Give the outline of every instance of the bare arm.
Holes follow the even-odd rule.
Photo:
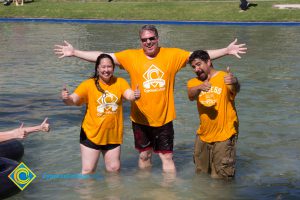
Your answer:
[[[188,97],[190,101],[192,101],[196,100],[199,95],[201,92],[202,91],[209,91],[210,87],[211,89],[211,84],[207,81],[205,81],[205,82],[197,86],[188,88]]]
[[[0,132],[0,142],[12,139],[23,139],[27,137],[27,135],[31,134],[31,133],[43,131],[44,132],[49,132],[50,130],[50,126],[48,122],[47,123],[48,118],[45,118],[43,122],[40,125],[28,127],[24,127],[24,126],[23,122],[20,127],[16,129],[10,130],[11,131]]]
[[[133,91],[132,89],[127,89],[123,94],[123,95],[125,99],[130,101],[134,101],[139,99],[141,95],[139,88],[139,87],[137,84],[136,90]]]
[[[213,50],[207,50],[208,54],[209,54],[211,59],[215,59],[228,55],[233,55],[237,57],[237,58],[241,58],[239,54],[245,54],[247,49],[245,46],[245,44],[237,44],[237,39],[236,39],[225,48]]]
[[[71,44],[66,41],[64,41],[64,44],[60,45],[55,45],[54,52],[55,54],[59,56],[59,58],[70,57],[74,56],[87,61],[94,62],[95,62],[98,56],[105,52],[99,51],[82,51],[74,48]],[[114,60],[115,64],[119,65],[119,64],[114,54],[115,53],[106,53],[109,54]]]
[[[5,141],[12,139],[20,138],[22,139],[26,137],[27,135],[23,129],[22,131],[22,127],[8,131],[0,132],[0,142]],[[24,124],[20,125],[23,126],[23,125]]]
[[[28,127],[24,127],[22,128],[26,131],[24,132],[30,133],[42,131],[45,132],[49,132],[50,130],[49,123],[47,122],[48,118],[45,118],[43,122],[40,125]]]

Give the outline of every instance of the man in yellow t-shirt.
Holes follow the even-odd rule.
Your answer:
[[[176,117],[174,102],[174,96],[173,92],[175,76],[178,71],[186,65],[189,56],[191,52],[176,48],[164,48],[159,46],[159,39],[158,32],[155,26],[151,25],[145,25],[140,29],[139,33],[141,49],[132,49],[110,54],[118,65],[129,73],[131,80],[131,87],[140,86],[141,94],[141,98],[132,104],[131,113],[131,118],[135,141],[135,147],[140,151],[139,162],[139,168],[146,168],[151,166],[152,151],[158,153],[162,161],[162,165],[163,171],[172,172],[176,171],[173,159],[173,144],[174,132],[172,122]],[[65,41],[65,45],[56,45],[54,52],[62,58],[68,56],[75,56],[90,61],[95,61],[98,55],[104,53],[100,51],[82,51],[74,49],[72,45]],[[209,53],[212,58],[217,58],[226,55],[234,55],[240,58],[239,54],[245,53],[246,49],[243,44],[237,44],[237,39],[225,48],[216,50],[210,50]]]
[[[234,177],[235,171],[236,142],[238,131],[238,118],[235,107],[234,102],[235,97],[240,87],[236,77],[227,69],[228,73],[221,71],[216,71],[213,67],[212,63],[208,54],[206,51],[199,50],[194,52],[193,52],[189,59],[189,62],[193,68],[197,76],[197,77],[189,80],[187,84],[188,90],[188,96],[191,101],[196,100],[200,121],[200,125],[197,131],[197,136],[195,140],[194,159],[196,167],[196,171],[200,171],[210,173],[213,178],[229,178]]]

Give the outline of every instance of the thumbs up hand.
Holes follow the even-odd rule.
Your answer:
[[[16,129],[14,129],[15,138],[25,139],[24,138],[28,135],[28,131],[27,133],[24,127],[23,129],[24,126],[24,123],[22,123],[20,127]]]
[[[137,84],[135,91],[134,89],[134,94],[135,100],[138,100],[140,98],[141,94],[139,89],[139,85]]]
[[[63,100],[67,100],[69,97],[69,91],[67,89],[66,84],[64,84],[61,92],[61,97]]]
[[[47,123],[48,118],[46,117],[40,126],[41,127],[41,131],[48,132],[50,131],[50,126],[48,122]]]
[[[230,67],[227,67],[227,75],[224,76],[224,80],[225,84],[230,85],[236,84],[237,83],[237,79],[230,70]]]
[[[200,83],[199,88],[201,91],[208,92],[209,91],[211,87],[211,83],[207,80],[206,80],[201,84]]]
[[[228,65],[227,70],[227,72],[228,74],[232,72],[230,72],[230,67]]]

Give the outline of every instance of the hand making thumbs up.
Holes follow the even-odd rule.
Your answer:
[[[23,139],[28,135],[28,131],[27,133],[24,127],[24,123],[21,123],[20,127],[17,129],[16,128],[14,132],[15,134],[15,138],[18,138]]]
[[[227,75],[224,76],[224,80],[225,84],[231,85],[237,83],[237,79],[233,74],[230,69],[230,67],[227,67],[227,68],[226,72],[227,70]]]
[[[50,131],[50,127],[48,126],[50,126],[48,122],[47,123],[48,117],[46,117],[40,126],[41,127],[41,131],[48,132]]]
[[[61,92],[61,97],[63,100],[67,100],[69,97],[69,91],[67,89],[66,84],[64,84]]]
[[[134,94],[135,100],[138,100],[140,98],[141,94],[139,89],[139,85],[137,83],[136,90],[134,90]]]

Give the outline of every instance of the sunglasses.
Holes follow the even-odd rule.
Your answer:
[[[147,42],[148,38],[151,42],[157,39],[156,36],[152,36],[154,37],[145,38],[141,38],[142,43],[143,42]]]

